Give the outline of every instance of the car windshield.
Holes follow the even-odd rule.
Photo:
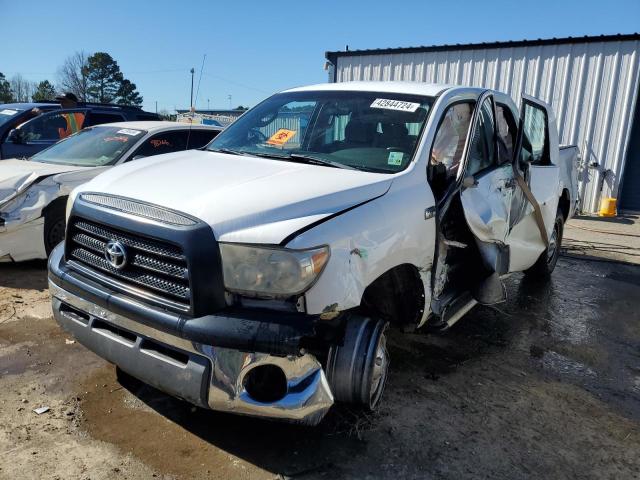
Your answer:
[[[421,96],[389,93],[350,91],[301,91],[274,95],[246,113],[214,139],[207,149],[232,154],[242,154],[335,167],[385,173],[394,173],[405,169],[412,159],[433,98]]]
[[[13,118],[20,112],[23,111],[13,108],[5,107],[2,105],[0,105],[0,125],[1,125],[7,122]]]
[[[102,166],[114,163],[139,140],[146,132],[142,130],[117,127],[100,126],[85,129],[57,143],[33,156],[30,160],[46,163],[91,167]]]

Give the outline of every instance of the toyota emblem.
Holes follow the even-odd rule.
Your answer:
[[[118,241],[112,240],[108,241],[105,247],[105,257],[111,266],[117,269],[121,269],[125,267],[127,263],[127,256],[125,248],[123,244]]]

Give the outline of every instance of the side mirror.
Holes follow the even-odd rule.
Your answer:
[[[473,176],[468,176],[464,178],[462,182],[462,186],[465,188],[474,188],[478,186],[478,182],[476,180]]]
[[[23,144],[25,143],[25,139],[23,133],[20,129],[12,129],[9,133],[6,141],[11,143],[18,144]]]

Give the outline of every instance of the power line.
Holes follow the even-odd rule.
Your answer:
[[[266,91],[255,87],[253,87],[245,84],[232,80],[216,75],[208,74],[203,74],[203,75],[221,80],[225,82],[239,86],[248,89],[260,92],[265,94],[269,94],[273,92]]]

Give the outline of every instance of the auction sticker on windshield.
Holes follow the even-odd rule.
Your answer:
[[[292,138],[296,135],[296,131],[281,128],[273,135],[268,139],[266,143],[272,145],[282,145],[288,142]]]
[[[115,133],[122,134],[123,134],[131,136],[136,136],[140,134],[142,132],[141,131],[130,129],[122,129],[120,130],[119,130]]]
[[[397,100],[390,99],[376,98],[369,108],[375,108],[393,110],[409,112],[414,112],[420,107],[420,103],[416,103]]]
[[[4,109],[0,111],[1,116],[2,115],[14,115],[19,111],[15,110],[9,109]]]

